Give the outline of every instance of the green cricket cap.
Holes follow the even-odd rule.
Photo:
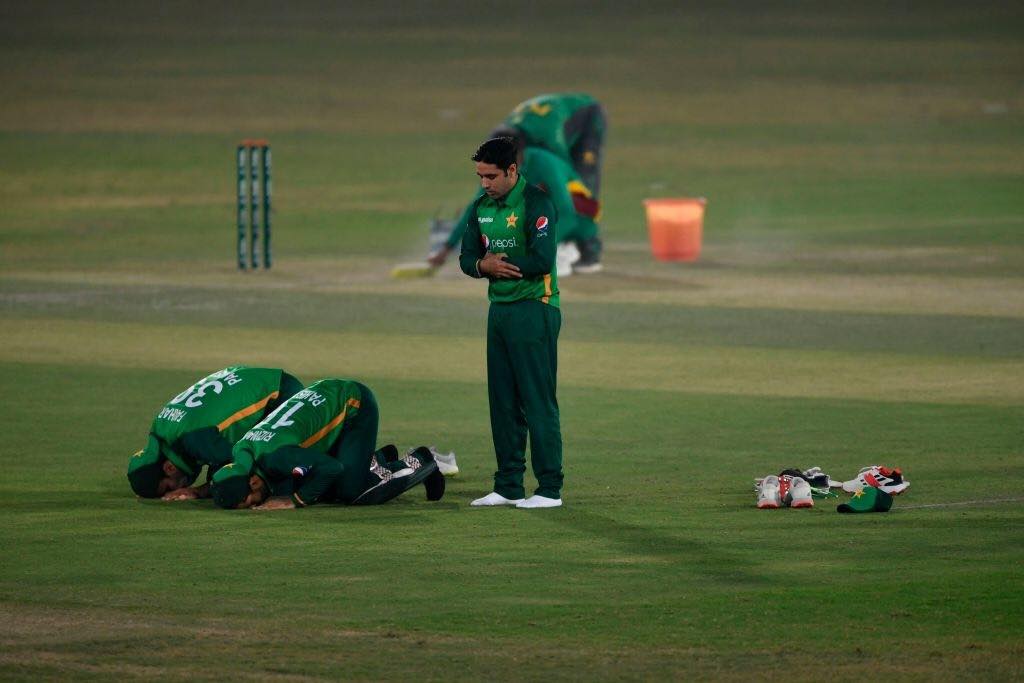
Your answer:
[[[145,448],[133,455],[129,463],[128,477],[133,490],[138,496],[150,498],[156,497],[160,480],[164,477],[162,465],[163,459],[167,459],[186,475],[188,480],[187,485],[191,485],[196,479],[201,468],[200,464],[192,458],[175,452],[169,448],[159,439],[151,433],[148,438]]]
[[[127,475],[131,488],[136,495],[146,498],[153,498],[157,496],[159,483],[164,475],[162,465],[160,442],[151,434],[148,439],[146,446],[130,458]]]
[[[893,499],[892,495],[874,487],[867,486],[855,491],[848,503],[839,504],[837,511],[841,513],[886,512],[892,507]]]
[[[254,467],[253,458],[247,453],[241,453],[236,457],[235,461],[220,468],[212,477],[210,490],[212,499],[217,506],[228,509],[233,509],[246,498],[250,491],[249,479]]]

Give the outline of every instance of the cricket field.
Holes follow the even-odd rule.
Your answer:
[[[1020,3],[646,3],[632,11],[623,3],[270,3],[5,2],[0,18],[0,547],[0,680],[366,680],[1020,680],[1024,675],[1024,9]],[[566,465],[565,507],[556,510],[470,509],[468,501],[489,491],[493,469],[484,366],[485,289],[450,263],[430,280],[390,280],[391,266],[425,256],[427,220],[439,209],[451,215],[471,196],[475,179],[469,157],[486,132],[523,98],[559,90],[591,92],[606,105],[610,124],[603,188],[604,272],[563,280],[559,386]],[[384,506],[257,513],[134,499],[124,473],[158,408],[194,380],[231,363],[284,367],[304,380],[347,376],[372,386],[382,406],[380,442],[455,450],[462,471],[439,504],[415,490]],[[888,514],[838,515],[831,500],[806,510],[756,510],[753,477],[817,465],[840,480],[871,464],[900,466],[912,485]],[[268,272],[238,272],[234,252],[234,146],[242,137],[269,137],[274,153],[274,268]],[[704,251],[694,264],[655,263],[648,249],[642,199],[707,196]]]

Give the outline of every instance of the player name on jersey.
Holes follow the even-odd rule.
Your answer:
[[[164,407],[158,415],[156,419],[162,419],[174,422],[181,422],[186,415],[186,411],[178,408]]]

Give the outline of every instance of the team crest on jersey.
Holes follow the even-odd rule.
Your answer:
[[[548,231],[549,223],[547,216],[542,216],[537,219],[535,226],[539,237],[540,236],[546,236]]]

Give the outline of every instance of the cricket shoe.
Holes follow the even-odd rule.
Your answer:
[[[780,478],[774,475],[770,475],[762,479],[758,487],[758,492],[757,507],[760,509],[775,509],[780,507],[782,499],[780,493]]]
[[[779,476],[788,475],[802,478],[808,482],[812,489],[827,489],[831,487],[841,487],[843,483],[831,479],[827,474],[822,471],[820,467],[813,467],[806,470],[801,470],[797,468],[791,468],[780,471]]]
[[[438,468],[445,477],[457,475],[459,471],[454,452],[450,452],[447,454],[442,454],[438,452],[435,446],[428,446],[427,448],[437,464]],[[407,456],[412,454],[417,449],[408,449]]]
[[[594,237],[589,240],[577,242],[580,258],[572,264],[572,269],[574,273],[588,274],[600,272],[603,268],[601,261],[601,256],[602,246],[601,241],[598,237]]]
[[[470,506],[481,507],[506,506],[507,505],[516,506],[520,503],[524,502],[524,499],[508,499],[494,491],[485,496],[472,501]]]
[[[792,508],[808,508],[813,507],[813,501],[811,488],[808,482],[801,477],[797,477],[783,476],[780,480],[786,480],[785,488],[787,492],[783,498],[784,503]],[[784,487],[780,486],[780,490]]]
[[[558,277],[569,277],[573,272],[573,265],[580,260],[581,253],[575,243],[571,242],[564,242],[559,244],[556,249],[556,270]]]
[[[379,466],[389,463],[394,462],[398,460],[398,452],[397,447],[392,444],[389,444],[377,450],[373,456]],[[406,453],[410,455],[414,449],[412,449]]]
[[[801,475],[813,488],[840,488],[843,482],[835,481],[819,467],[816,466],[803,471]]]
[[[521,509],[548,508],[558,507],[562,506],[562,501],[560,498],[556,499],[539,495],[535,495],[517,503],[516,507]]]
[[[852,493],[857,491],[866,486],[877,488],[888,494],[897,495],[901,493],[909,487],[909,482],[904,479],[900,469],[874,465],[860,469],[858,476],[842,484],[843,490]]]
[[[439,453],[433,445],[428,448],[434,457],[439,469],[444,476],[448,477],[457,475],[460,471],[456,461],[455,453],[451,452],[444,454]]]

